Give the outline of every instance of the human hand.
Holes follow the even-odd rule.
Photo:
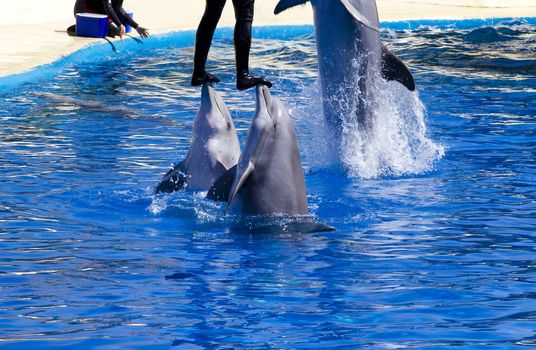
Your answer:
[[[125,26],[121,24],[119,28],[119,36],[121,41],[123,42],[123,35],[125,34],[126,30]]]
[[[138,26],[138,28],[136,28],[136,30],[141,37],[146,38],[149,36],[149,32],[148,29],[144,28],[145,27]]]

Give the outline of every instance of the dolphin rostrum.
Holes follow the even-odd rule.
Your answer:
[[[240,149],[238,137],[231,116],[222,99],[210,83],[205,83],[202,88],[201,106],[194,120],[192,141],[186,157],[183,161],[178,164],[166,174],[156,189],[157,193],[178,191],[186,188],[201,191],[207,191],[219,177],[236,164],[240,156]]]
[[[285,214],[293,216],[304,215],[308,213],[307,201],[303,170],[295,132],[289,113],[277,97],[272,97],[267,86],[256,86],[256,109],[245,146],[237,166],[235,176],[229,194],[228,207],[236,208],[243,213],[253,215]]]
[[[376,76],[381,76],[385,79],[398,81],[411,91],[415,90],[415,82],[407,67],[380,42],[378,11],[375,0],[310,0],[314,12],[314,21],[318,59],[318,64],[323,97],[324,113],[329,123],[340,128],[342,118],[353,113],[357,114],[358,120],[366,123],[371,114],[372,88]],[[281,0],[275,8],[275,14],[297,5],[304,4],[309,0]]]

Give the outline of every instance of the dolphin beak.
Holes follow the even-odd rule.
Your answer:
[[[231,118],[228,110],[223,100],[217,91],[213,86],[211,82],[207,82],[203,84],[202,88],[201,105],[207,108],[217,108],[220,112],[222,116],[226,121]]]
[[[208,83],[204,83],[202,86],[201,92],[201,96],[202,104],[206,99],[210,99],[211,92]]]
[[[264,85],[261,85],[257,86],[257,108],[260,108],[260,110],[264,110],[270,119],[273,120],[274,116],[272,115],[271,111],[273,104],[274,101],[272,96],[268,87]]]
[[[267,86],[263,85],[262,87],[262,91],[266,106],[267,106],[268,109],[269,107],[272,103],[272,97],[270,93],[269,89]]]

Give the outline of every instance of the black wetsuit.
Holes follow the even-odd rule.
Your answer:
[[[123,0],[76,0],[74,8],[74,14],[86,12],[101,14],[106,14],[117,27],[127,24],[136,29],[138,25],[126,12],[123,8]],[[118,29],[111,26],[109,29],[109,35],[114,36],[118,34]]]
[[[234,40],[236,61],[237,79],[239,89],[252,87],[258,84],[264,84],[271,87],[271,83],[261,78],[255,78],[249,75],[249,57],[251,45],[252,31],[252,26],[254,14],[254,6],[255,0],[232,0],[234,8],[236,21],[234,32]],[[194,62],[194,69],[192,83],[194,85],[198,85],[205,80],[212,81],[220,81],[217,78],[207,73],[205,67],[214,33],[227,0],[206,0],[206,6],[204,14],[201,20],[196,34],[196,38]],[[240,84],[246,81],[246,85]]]

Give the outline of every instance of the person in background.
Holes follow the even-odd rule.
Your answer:
[[[141,37],[146,38],[149,36],[149,30],[138,25],[126,12],[123,8],[123,0],[76,0],[74,8],[74,12],[75,18],[77,13],[81,13],[88,12],[86,13],[104,14],[108,16],[109,24],[108,35],[112,37],[118,35],[121,39],[125,33],[125,24],[129,25],[136,30]]]
[[[249,74],[249,58],[252,34],[252,26],[254,11],[254,4],[255,0],[233,0],[236,22],[234,30],[234,41],[236,62],[237,80],[236,85],[239,90],[244,90],[262,84],[272,88],[271,83],[263,78],[257,78]],[[207,72],[205,67],[214,33],[225,6],[226,0],[206,0],[206,6],[204,14],[199,24],[196,35],[194,62],[194,66],[191,83],[194,86],[199,86],[207,82],[220,82],[219,78]]]

